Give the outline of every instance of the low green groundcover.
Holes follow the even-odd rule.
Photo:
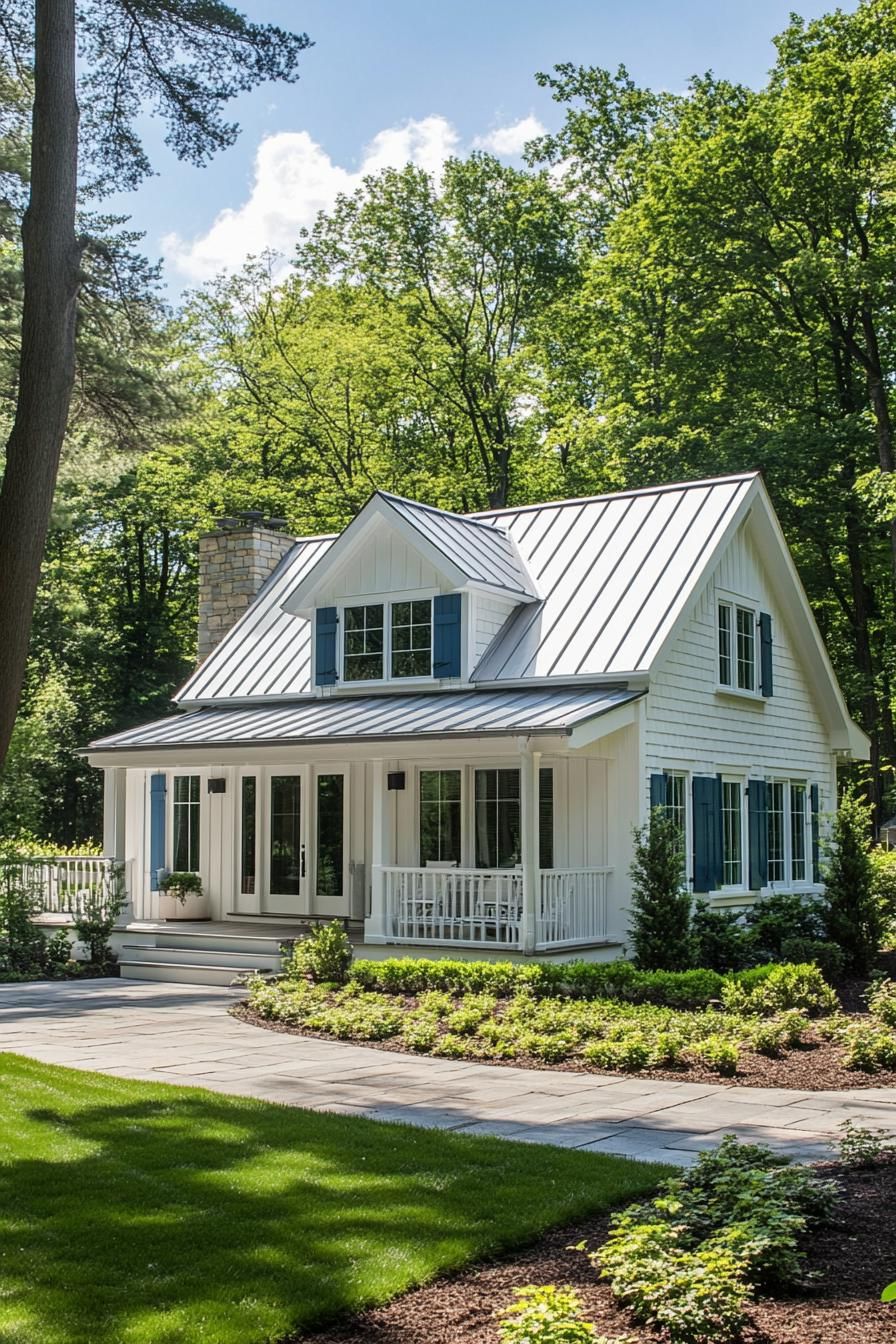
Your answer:
[[[669,1169],[607,1156],[330,1115],[180,1087],[123,1080],[4,1055],[0,1057],[0,1341],[11,1344],[257,1344],[390,1297],[441,1272],[534,1237],[544,1229],[647,1193]]]

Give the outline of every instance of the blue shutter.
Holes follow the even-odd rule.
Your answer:
[[[650,775],[650,802],[651,812],[657,807],[664,807],[666,803],[666,776],[663,772]]]
[[[819,788],[817,783],[812,783],[810,787],[811,815],[812,857],[813,882],[818,884],[821,880],[819,821]]]
[[[762,612],[759,616],[760,654],[760,685],[762,697],[771,697],[773,693],[773,644],[772,639],[771,616],[767,613]]]
[[[159,889],[159,871],[165,867],[166,849],[166,776],[162,773],[152,774],[150,781],[150,888],[153,892]]]
[[[694,891],[704,893],[720,888],[722,879],[722,830],[721,781],[719,777],[694,776],[693,783],[694,871],[693,878]]]
[[[433,676],[439,678],[459,677],[461,673],[461,593],[437,595],[433,601]]]
[[[338,619],[336,607],[323,607],[316,610],[315,629],[315,684],[321,686],[336,684],[338,674],[337,665],[336,640]]]
[[[748,784],[749,877],[750,890],[758,890],[766,884],[768,872],[767,794],[767,786],[765,780],[751,779]]]

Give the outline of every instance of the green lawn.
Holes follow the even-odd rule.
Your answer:
[[[186,1088],[121,1080],[0,1054],[0,1341],[4,1344],[255,1344],[386,1298],[441,1271],[531,1238],[540,1229],[645,1193],[668,1169],[605,1156],[321,1114]]]

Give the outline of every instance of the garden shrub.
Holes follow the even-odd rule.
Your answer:
[[[701,1154],[693,1169],[665,1183],[658,1197],[646,1205],[634,1205],[614,1216],[607,1244],[592,1257],[618,1298],[645,1324],[666,1328],[676,1344],[719,1344],[736,1339],[743,1323],[745,1302],[754,1289],[801,1283],[803,1272],[802,1240],[809,1226],[829,1218],[839,1193],[835,1182],[820,1178],[807,1168],[791,1165],[762,1146],[743,1144],[729,1134],[715,1151]]]
[[[752,947],[752,961],[760,963],[790,960],[784,952],[784,944],[793,939],[824,940],[826,929],[824,906],[816,898],[781,892],[770,895],[755,903],[745,914],[746,933]]]
[[[867,975],[879,946],[883,931],[883,918],[874,890],[874,872],[870,855],[870,808],[853,789],[842,796],[834,821],[833,834],[829,847],[826,877],[826,914],[827,936],[844,950],[847,971],[856,975]]]
[[[691,895],[684,884],[680,831],[661,807],[653,809],[647,826],[634,830],[634,855],[630,870],[632,885],[631,921],[629,931],[637,965],[646,970],[685,970],[691,963]]]
[[[828,940],[793,936],[782,941],[781,952],[782,960],[786,963],[813,963],[818,966],[828,983],[838,982],[844,974],[846,960],[843,950],[834,942]]]
[[[739,1052],[736,1045],[719,1034],[713,1033],[692,1045],[691,1052],[695,1058],[702,1062],[709,1068],[723,1076],[735,1076],[739,1062]]]
[[[837,1143],[839,1161],[849,1168],[872,1168],[882,1164],[896,1156],[896,1136],[886,1131],[874,1131],[854,1124],[853,1120],[847,1119],[838,1126],[841,1136]]]
[[[528,1286],[514,1290],[515,1302],[498,1313],[500,1344],[612,1344],[603,1337],[597,1338],[594,1326],[583,1320],[581,1300],[575,1289],[550,1285],[542,1286]]]
[[[745,927],[743,915],[728,909],[713,909],[706,901],[698,900],[695,904],[691,922],[691,955],[694,966],[722,973],[736,971],[747,967],[753,959],[753,945]]]
[[[876,983],[866,996],[869,1012],[878,1022],[891,1029],[896,1029],[896,982],[886,978]]]
[[[71,971],[73,965],[72,960],[72,943],[66,930],[61,928],[54,931],[52,935],[46,940],[43,951],[43,965],[48,975],[58,978]]]
[[[884,922],[891,925],[896,921],[896,851],[889,851],[875,846],[869,854],[872,871],[871,886],[874,899]]]
[[[795,1008],[812,1016],[836,1011],[839,1005],[836,993],[826,982],[818,965],[808,963],[800,965],[773,965],[744,972],[727,980],[722,991],[722,1002],[729,1011],[767,1016]]]
[[[17,977],[38,974],[45,963],[45,942],[43,932],[31,921],[40,908],[39,894],[17,865],[0,865],[0,970]]]
[[[861,1024],[847,1026],[840,1037],[845,1047],[843,1062],[845,1068],[873,1074],[882,1069],[887,1071],[896,1069],[896,1035],[882,1026],[870,1026]]]
[[[682,1244],[682,1233],[670,1223],[617,1223],[599,1254],[602,1277],[608,1279],[615,1297],[628,1308],[637,1322],[667,1331],[671,1344],[726,1344],[739,1338],[744,1321],[749,1288],[735,1253],[723,1244],[710,1242],[692,1249]]]
[[[290,978],[306,976],[316,983],[345,984],[352,964],[352,949],[344,928],[337,921],[330,921],[315,928],[304,938],[295,943],[290,957],[284,967],[284,973]]]
[[[127,897],[123,882],[123,874],[120,868],[113,871],[109,882],[91,884],[82,899],[82,908],[73,921],[73,926],[78,939],[87,945],[90,963],[99,967],[107,967],[116,960],[109,945],[109,939],[119,916],[127,903]]]

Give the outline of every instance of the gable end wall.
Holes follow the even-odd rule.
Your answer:
[[[703,592],[694,611],[652,680],[646,705],[644,777],[642,781],[644,817],[649,809],[649,777],[651,773],[676,768],[702,774],[735,773],[755,777],[785,773],[819,783],[821,813],[832,810],[836,792],[835,769],[827,730],[817,708],[807,674],[795,652],[790,631],[785,626],[746,523],[734,537]],[[763,701],[718,694],[716,607],[719,594],[732,594],[755,600],[761,610],[771,613],[774,645],[774,695]]]

